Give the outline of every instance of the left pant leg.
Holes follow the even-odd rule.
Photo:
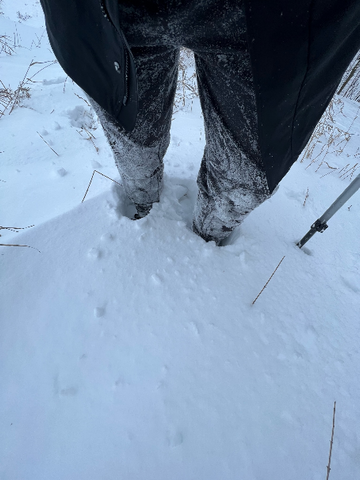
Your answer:
[[[227,237],[234,228],[241,223],[248,214],[270,196],[267,180],[262,165],[257,129],[257,117],[250,58],[247,48],[245,18],[238,12],[239,17],[233,23],[229,22],[229,28],[238,28],[232,45],[228,38],[225,43],[218,42],[213,48],[198,46],[194,47],[200,98],[205,122],[206,145],[198,179],[199,192],[194,214],[194,231],[207,240],[214,240],[218,242]]]
[[[179,48],[161,46],[145,47],[133,47],[132,51],[137,69],[138,83],[139,111],[134,130],[127,132],[111,118],[109,114],[89,98],[99,118],[114,155],[116,164],[119,171],[126,194],[137,206],[142,206],[146,214],[152,204],[159,201],[162,187],[163,167],[163,159],[170,141],[170,130],[173,102],[176,88]]]

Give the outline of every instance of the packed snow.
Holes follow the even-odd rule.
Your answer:
[[[359,172],[360,131],[359,104],[338,96],[333,105],[339,142],[327,147],[327,137],[321,135],[309,157],[302,156],[283,180],[274,196],[253,212],[222,248],[205,242],[191,231],[191,217],[196,195],[196,178],[204,146],[204,130],[198,98],[179,103],[173,118],[171,144],[165,158],[165,186],[161,200],[144,220],[131,221],[134,207],[127,201],[105,136],[82,91],[64,73],[50,50],[39,1],[4,0],[0,5],[0,35],[8,35],[13,54],[0,53],[0,81],[14,91],[24,78],[29,91],[9,115],[11,104],[1,118],[0,226],[25,230],[1,229],[1,244],[26,246],[1,246],[0,347],[0,480],[291,480],[325,480],[335,403],[336,411],[330,480],[355,480],[360,478],[360,337],[359,333],[360,265],[360,190],[330,221],[327,231],[315,235],[301,251],[295,244]],[[282,259],[281,263],[262,293],[256,298]],[[343,146],[341,132],[349,134]],[[95,175],[83,202],[94,169]]]

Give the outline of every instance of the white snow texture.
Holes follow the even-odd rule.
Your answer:
[[[173,115],[170,146],[165,157],[164,191],[146,219],[130,221],[135,208],[126,198],[123,187],[96,173],[85,200],[81,203],[94,169],[121,184],[111,151],[96,118],[80,90],[55,63],[36,74],[30,86],[30,97],[0,119],[1,135],[0,214],[2,227],[34,227],[18,231],[1,229],[1,243],[33,247],[0,246],[0,480],[325,480],[332,425],[333,403],[337,402],[330,480],[356,480],[360,478],[360,360],[359,309],[360,287],[360,196],[359,192],[331,219],[326,233],[317,233],[301,251],[295,244],[350,182],[337,173],[355,164],[359,149],[359,104],[342,98],[344,112],[336,115],[337,127],[352,134],[341,156],[330,152],[324,164],[297,161],[274,195],[249,215],[223,248],[203,241],[191,231],[191,219],[197,193],[196,178],[204,147],[204,130],[198,101],[189,102]],[[15,90],[32,59],[37,62],[54,60],[44,30],[44,21],[38,1],[3,0],[0,5],[0,32],[15,41],[14,55],[0,54],[0,80]],[[282,263],[254,305],[252,303],[284,255]],[[35,64],[27,76],[37,73],[45,64]]]

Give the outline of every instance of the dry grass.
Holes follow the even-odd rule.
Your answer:
[[[192,51],[183,47],[180,52],[179,67],[178,80],[177,85],[177,89],[174,104],[174,113],[182,109],[186,106],[188,102],[192,102],[193,98],[198,97],[198,90],[197,86],[194,59]]]
[[[316,164],[316,173],[323,167],[327,170],[324,176],[334,173],[338,173],[341,179],[347,178],[351,180],[359,166],[358,158],[360,157],[360,150],[359,147],[353,155],[349,154],[344,151],[355,134],[350,132],[355,122],[359,117],[360,109],[360,105],[348,128],[345,130],[336,125],[335,119],[342,115],[345,119],[344,108],[344,103],[341,97],[334,97],[327,108],[315,129],[305,149],[300,161],[301,163],[308,159],[310,162],[306,168]],[[347,163],[344,167],[340,167],[332,165],[326,159],[329,155],[337,157],[353,158],[353,162]]]
[[[24,100],[30,98],[30,89],[32,84],[35,83],[34,77],[40,73],[44,69],[49,67],[57,61],[51,61],[39,62],[32,60],[27,68],[23,78],[19,83],[18,87],[14,90],[9,86],[7,87],[0,79],[0,119],[7,111],[10,115],[16,107],[21,106]],[[37,65],[44,65],[38,70],[33,74],[29,77],[30,70]]]
[[[351,130],[360,113],[360,105],[357,111],[349,126],[346,130],[341,128],[335,124],[335,118],[341,116],[346,117],[343,111],[344,107],[344,103],[341,97],[345,97],[360,102],[360,51],[359,51],[344,74],[337,93],[338,95],[333,98],[314,131],[305,149],[300,161],[309,160],[310,162],[306,168],[316,164],[317,166],[316,171],[323,167],[327,170],[323,176],[336,173],[341,177],[339,178],[352,180],[355,173],[359,169],[360,148],[357,148],[354,154],[350,154],[345,151],[347,146],[354,135]],[[347,157],[347,165],[340,167],[331,164],[326,159],[330,155],[343,158]]]
[[[24,21],[24,22],[30,19],[31,17],[31,15],[27,14],[28,13],[23,14],[19,11],[16,11],[18,20],[20,23]]]
[[[81,130],[76,130],[79,135],[84,138],[83,133],[84,132],[85,132],[87,136],[86,135],[85,139],[91,142],[95,149],[98,155],[99,153],[99,149],[96,145],[94,141],[96,138],[91,132],[84,127],[82,127]]]
[[[14,47],[11,45],[10,44],[11,38],[7,35],[0,35],[0,53],[4,53],[3,52],[7,55],[13,55],[15,52]]]
[[[339,94],[356,101],[360,101],[360,51],[359,51],[349,66],[344,75],[339,88],[338,93]]]

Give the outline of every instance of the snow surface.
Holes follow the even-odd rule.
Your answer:
[[[196,176],[205,143],[200,108],[196,101],[174,115],[171,145],[165,159],[165,189],[161,200],[144,220],[133,222],[126,215],[132,213],[121,187],[96,173],[85,202],[81,203],[94,168],[119,182],[118,173],[101,129],[79,90],[55,63],[34,76],[29,99],[0,121],[1,134],[0,159],[1,226],[23,227],[36,225],[19,233],[2,229],[1,243],[28,245],[33,248],[1,246],[0,346],[0,480],[200,480],[320,480],[326,477],[334,400],[338,403],[330,479],[353,480],[360,479],[360,340],[359,336],[360,258],[360,192],[330,220],[327,232],[315,235],[301,251],[295,244],[349,183],[327,166],[298,161],[270,200],[253,212],[233,235],[228,245],[220,248],[197,237],[189,228],[196,192]],[[0,80],[15,89],[31,61],[53,61],[38,1],[25,4],[14,0],[1,3],[0,33],[17,39],[14,56],[0,55]],[[354,133],[342,155],[327,155],[327,164],[338,169],[357,162],[359,119],[351,124],[359,105],[344,99],[344,114],[337,114],[337,125]],[[284,255],[284,260],[255,304],[251,305]],[[17,11],[32,17],[19,23]],[[35,64],[30,72],[35,73],[44,65]]]

